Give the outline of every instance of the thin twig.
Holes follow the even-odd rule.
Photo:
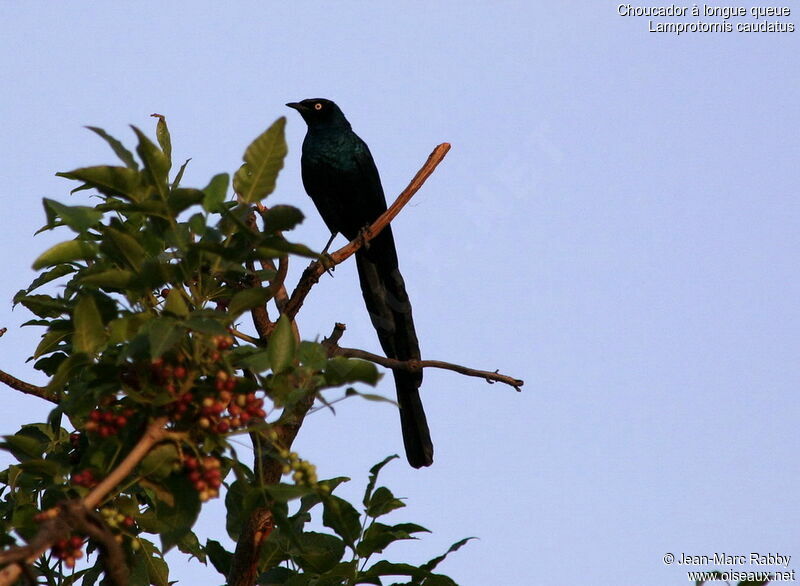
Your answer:
[[[501,374],[497,371],[485,371],[437,360],[414,360],[404,361],[388,358],[359,349],[336,347],[332,351],[333,355],[367,360],[394,370],[403,370],[413,372],[426,368],[438,368],[453,371],[468,376],[482,378],[491,383],[499,382],[513,387],[517,392],[521,392],[521,388],[524,384],[523,380]]]
[[[57,396],[49,391],[46,387],[42,387],[31,384],[21,380],[9,374],[4,371],[0,370],[0,382],[1,382],[14,389],[30,395],[35,396],[55,404],[59,403]]]
[[[300,281],[293,291],[290,299],[283,311],[290,319],[294,318],[314,284],[318,282],[319,277],[328,269],[342,262],[375,237],[398,215],[400,211],[411,198],[417,192],[450,150],[450,143],[442,143],[433,150],[425,163],[391,206],[368,227],[363,230],[355,239],[329,256],[328,262],[315,261],[304,271]]]

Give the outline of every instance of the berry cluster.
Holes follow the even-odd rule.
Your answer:
[[[85,470],[72,474],[71,480],[74,485],[88,488],[92,488],[98,484],[98,480],[96,479],[92,470],[90,469],[85,469]]]
[[[105,410],[97,408],[93,410],[89,413],[89,420],[85,426],[85,431],[93,433],[97,433],[100,437],[105,438],[115,435],[127,425],[130,419],[134,414],[134,410],[129,408],[123,409],[115,408],[112,406]]]
[[[131,517],[125,515],[110,507],[105,507],[100,510],[101,514],[108,526],[114,529],[132,530],[136,527],[135,520]]]
[[[264,403],[263,399],[257,398],[255,392],[234,394],[238,381],[236,377],[230,376],[225,370],[218,370],[214,380],[214,385],[216,396],[205,397],[201,402],[198,423],[200,428],[223,434],[246,426],[254,418],[262,419],[266,416],[266,412],[263,408]]]
[[[291,452],[285,449],[279,449],[279,455],[286,460],[283,466],[283,474],[287,474],[292,473],[292,477],[295,483],[301,485],[313,486],[317,484],[318,480],[315,466],[312,464],[299,458],[297,452]]]
[[[84,537],[76,535],[74,535],[68,539],[60,539],[52,546],[51,551],[53,556],[63,561],[68,568],[74,568],[77,559],[83,558],[83,551]]]
[[[178,386],[188,375],[187,369],[181,363],[184,357],[180,356],[178,365],[168,364],[161,358],[154,359],[150,365],[150,370],[152,379],[157,385],[162,386],[171,393],[175,393]]]
[[[227,350],[233,346],[234,342],[234,338],[229,335],[216,335],[211,339],[215,346],[215,350],[211,353],[210,358],[212,362],[216,362],[220,360],[221,356],[220,352]]]
[[[199,459],[191,456],[185,458],[183,462],[188,478],[192,483],[195,489],[199,494],[200,502],[205,502],[210,499],[219,496],[219,489],[222,483],[222,477],[221,462],[215,457],[209,455]]]

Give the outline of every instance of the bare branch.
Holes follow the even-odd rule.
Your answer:
[[[468,376],[482,378],[491,384],[499,382],[513,387],[517,392],[521,392],[521,388],[524,384],[523,380],[501,374],[497,371],[485,371],[437,360],[414,360],[404,361],[388,358],[359,349],[336,347],[332,351],[333,355],[367,360],[394,370],[402,370],[414,372],[424,368],[438,368],[453,371]]]
[[[59,403],[57,396],[49,391],[46,387],[42,387],[31,384],[21,380],[9,374],[4,371],[0,370],[0,382],[1,382],[14,389],[30,395],[38,397],[55,404]]]
[[[329,256],[329,262],[315,261],[304,271],[300,281],[293,292],[283,311],[290,319],[294,318],[314,284],[318,282],[319,278],[327,269],[342,262],[375,237],[396,217],[405,205],[422,186],[451,148],[449,143],[442,143],[435,148],[415,176],[391,206],[356,238]]]

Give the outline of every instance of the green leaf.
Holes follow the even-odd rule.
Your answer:
[[[145,539],[137,538],[142,547],[137,551],[135,561],[131,573],[129,584],[149,584],[153,586],[169,586],[169,567],[160,555],[157,549],[152,543]]]
[[[176,188],[171,193],[168,200],[169,206],[175,216],[192,206],[204,202],[205,195],[201,190],[190,188]]]
[[[180,459],[176,446],[172,443],[165,443],[157,446],[149,451],[140,464],[139,468],[141,476],[147,476],[158,480],[166,478],[172,474],[174,470],[174,466]]]
[[[287,254],[293,254],[309,258],[317,259],[321,256],[306,246],[301,244],[291,243],[281,236],[274,235],[263,237],[260,241],[257,250],[260,254],[264,251],[278,251]],[[265,253],[265,256],[283,256],[274,252],[270,255]]]
[[[165,117],[159,114],[153,114],[150,116],[158,118],[156,130],[156,136],[162,151],[167,159],[167,160],[171,161],[171,139]]]
[[[283,162],[287,149],[284,132],[286,121],[286,117],[279,117],[267,130],[254,140],[246,150],[243,158],[245,163],[236,173],[233,181],[234,189],[244,203],[255,203],[267,196],[274,190],[277,177],[283,166]]]
[[[203,208],[207,212],[217,212],[225,199],[230,179],[227,173],[214,175],[206,187],[202,190],[205,196],[202,203]]]
[[[451,545],[449,549],[442,555],[432,559],[428,562],[419,567],[427,571],[431,571],[437,567],[449,554],[454,552],[459,549],[469,541],[478,538],[474,537],[470,537],[461,540]]]
[[[289,205],[277,205],[268,209],[261,214],[264,221],[265,231],[272,232],[290,230],[303,221],[304,217],[303,213],[297,208]]]
[[[229,487],[225,495],[226,517],[226,529],[231,539],[235,541],[238,540],[241,529],[243,527],[245,520],[243,516],[245,503],[245,499],[253,487],[249,483],[242,480],[235,480]]]
[[[334,357],[328,361],[324,374],[327,383],[332,386],[337,386],[354,382],[364,382],[374,386],[381,376],[374,363],[359,359],[340,357]]]
[[[323,512],[323,524],[332,529],[344,540],[347,545],[354,547],[361,531],[361,525],[359,513],[355,509],[350,503],[336,496],[329,496],[323,500],[324,509]]]
[[[105,343],[106,337],[105,329],[98,309],[93,297],[89,295],[82,295],[76,304],[73,315],[74,332],[72,342],[74,351],[92,355]]]
[[[32,268],[38,270],[45,267],[73,261],[82,260],[94,259],[98,253],[98,249],[96,245],[92,243],[79,240],[70,240],[55,245],[40,255],[34,262]]]
[[[172,183],[171,190],[174,191],[177,189],[183,177],[186,168],[191,160],[191,157],[182,164]]]
[[[427,572],[422,571],[417,567],[410,564],[400,563],[395,563],[384,560],[378,562],[365,571],[360,574],[359,578],[369,578],[383,576],[408,576],[414,579],[413,584],[418,584],[421,579],[426,576]]]
[[[174,495],[174,505],[163,501],[157,501],[156,508],[159,522],[163,524],[163,528],[160,533],[162,549],[165,553],[175,545],[190,532],[200,512],[201,504],[198,494],[185,475],[173,475],[163,481],[164,486]]]
[[[43,479],[53,482],[56,477],[61,477],[65,476],[66,469],[54,460],[35,459],[19,463],[19,467],[26,472]]]
[[[147,318],[142,314],[130,314],[117,319],[111,320],[108,325],[110,334],[109,343],[114,344],[122,343],[131,339],[135,336],[139,329]]]
[[[273,371],[276,374],[291,366],[296,349],[296,342],[291,322],[285,315],[281,315],[271,336],[268,343],[267,350],[269,361]]]
[[[67,206],[51,199],[44,198],[43,203],[48,222],[52,226],[57,218],[74,231],[78,233],[84,232],[89,228],[99,223],[103,216],[102,212],[98,211],[94,208],[86,206]]]
[[[190,330],[212,335],[230,335],[228,329],[215,319],[197,316],[193,316],[184,322],[184,325]]]
[[[330,570],[341,560],[345,550],[345,545],[342,540],[332,535],[314,532],[303,532],[298,537],[300,551],[295,554],[294,559],[303,570],[318,573],[324,573]]]
[[[172,348],[182,337],[184,330],[175,320],[165,317],[154,319],[148,324],[148,339],[150,347],[150,356],[154,359],[159,357]]]
[[[34,353],[33,358],[36,359],[45,354],[50,353],[57,349],[60,343],[68,336],[69,332],[62,330],[50,330],[43,336]]]
[[[208,557],[215,569],[226,578],[230,572],[233,554],[224,549],[218,541],[210,540],[210,539],[206,541],[205,550]]]
[[[391,461],[400,457],[396,454],[387,457],[383,460],[373,466],[370,470],[370,474],[364,497],[362,502],[365,507],[369,504],[378,476],[383,467]]]
[[[259,287],[253,287],[239,291],[232,296],[230,303],[228,313],[234,317],[247,310],[266,304],[273,296],[272,292],[269,288]]]
[[[4,436],[4,442],[0,444],[0,448],[10,452],[18,461],[23,462],[40,458],[47,446],[47,442],[39,438],[35,438],[28,435],[22,435],[18,432],[15,436]]]
[[[110,269],[100,272],[86,275],[80,279],[81,284],[100,288],[121,289],[126,289],[136,275],[132,271],[120,269]]]
[[[300,363],[314,370],[323,370],[327,362],[327,354],[325,349],[321,344],[313,342],[302,341],[298,348],[297,356]]]
[[[94,132],[106,141],[111,147],[114,152],[127,167],[135,171],[138,170],[138,166],[131,152],[124,147],[122,143],[108,134],[102,129],[97,127],[87,126],[86,128]]]
[[[200,545],[198,537],[193,531],[189,531],[180,539],[176,545],[180,551],[198,559],[201,563],[205,564],[207,557],[204,548]]]
[[[55,373],[46,386],[47,392],[52,395],[60,392],[66,382],[70,379],[74,372],[83,368],[90,362],[85,354],[77,353],[71,355],[60,363]]]
[[[378,523],[373,523],[366,529],[363,539],[357,544],[357,552],[360,557],[366,558],[376,553],[380,553],[393,542],[400,540],[405,540],[414,539],[411,532],[428,531],[423,528],[412,524],[407,524],[412,530],[416,528],[416,531],[409,531],[403,526],[399,525],[394,527]]]
[[[262,489],[271,501],[285,503],[305,496],[311,493],[312,489],[306,486],[282,483],[279,483],[267,486]]]
[[[395,497],[389,489],[385,487],[379,487],[373,494],[366,511],[368,516],[375,518],[388,514],[392,511],[405,506],[403,502]]]
[[[93,188],[107,196],[121,197],[130,201],[139,201],[141,197],[141,187],[139,173],[129,168],[113,166],[96,166],[76,169],[72,171],[56,173],[60,177],[84,182],[86,188]]]
[[[107,226],[104,231],[109,238],[110,242],[123,257],[132,268],[139,269],[147,255],[145,250],[134,237],[122,231]]]
[[[18,293],[14,299],[14,304],[18,303],[18,297],[21,297],[37,288],[62,276],[76,272],[76,268],[70,265],[62,264],[42,273],[37,277],[35,278],[27,289]]]
[[[27,295],[14,300],[21,304],[37,316],[43,318],[52,318],[57,317],[69,312],[69,306],[63,300],[54,298],[47,295]]]
[[[178,317],[183,318],[189,316],[189,308],[184,299],[183,294],[178,288],[173,288],[169,290],[164,307],[164,311],[172,314]]]
[[[268,352],[264,349],[259,351],[255,352],[236,362],[237,366],[248,370],[255,373],[260,373],[270,369],[270,365]]]
[[[152,185],[156,188],[162,199],[166,200],[168,193],[168,174],[171,164],[169,160],[165,155],[141,130],[134,126],[132,128],[139,140],[137,148],[137,152],[144,164],[144,170]]]

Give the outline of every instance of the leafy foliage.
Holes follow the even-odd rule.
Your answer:
[[[88,128],[107,142],[124,166],[92,166],[57,174],[99,194],[96,206],[71,206],[45,198],[46,230],[68,228],[74,235],[39,255],[32,265],[41,273],[13,299],[37,316],[28,324],[43,328],[42,338],[32,356],[34,367],[51,378],[46,391],[58,401],[47,423],[32,423],[5,437],[1,446],[18,461],[0,473],[0,544],[9,547],[35,536],[45,522],[62,514],[62,503],[97,496],[98,484],[118,470],[125,472],[114,490],[99,494],[99,519],[123,549],[131,584],[169,584],[169,568],[161,555],[174,547],[228,574],[234,556],[213,539],[201,545],[192,530],[204,502],[227,490],[227,529],[235,540],[245,519],[260,507],[270,509],[276,526],[262,546],[259,584],[379,584],[387,576],[407,576],[412,584],[454,584],[451,579],[432,572],[445,556],[465,544],[458,541],[447,553],[421,566],[370,560],[396,541],[412,539],[427,529],[413,523],[387,524],[377,520],[404,506],[386,486],[375,487],[380,470],[391,457],[372,468],[361,510],[332,493],[345,478],[318,481],[314,467],[289,450],[275,430],[302,404],[327,389],[360,382],[374,385],[380,376],[372,362],[328,356],[322,344],[297,340],[292,322],[284,315],[271,324],[269,339],[246,336],[237,329],[246,312],[265,307],[277,290],[277,273],[266,260],[293,255],[316,257],[315,253],[283,236],[304,219],[300,211],[290,206],[258,207],[265,229],[257,230],[255,205],[273,192],[285,156],[284,119],[280,118],[248,147],[232,184],[238,198],[228,202],[229,175],[216,174],[202,190],[180,186],[187,160],[172,177],[172,140],[163,116],[158,117],[155,143],[135,126],[136,154],[100,128]],[[92,585],[108,568],[95,556],[79,572],[64,573],[81,555],[85,536],[76,533],[39,558],[34,567],[51,583]],[[266,457],[281,462],[292,483],[264,484],[257,473],[237,458],[230,439],[250,433]],[[125,469],[126,457],[135,451],[155,423],[163,434],[143,456]],[[330,533],[306,530],[313,510]],[[91,554],[100,546],[92,538],[86,551]],[[289,502],[297,501],[297,509],[289,515]]]

